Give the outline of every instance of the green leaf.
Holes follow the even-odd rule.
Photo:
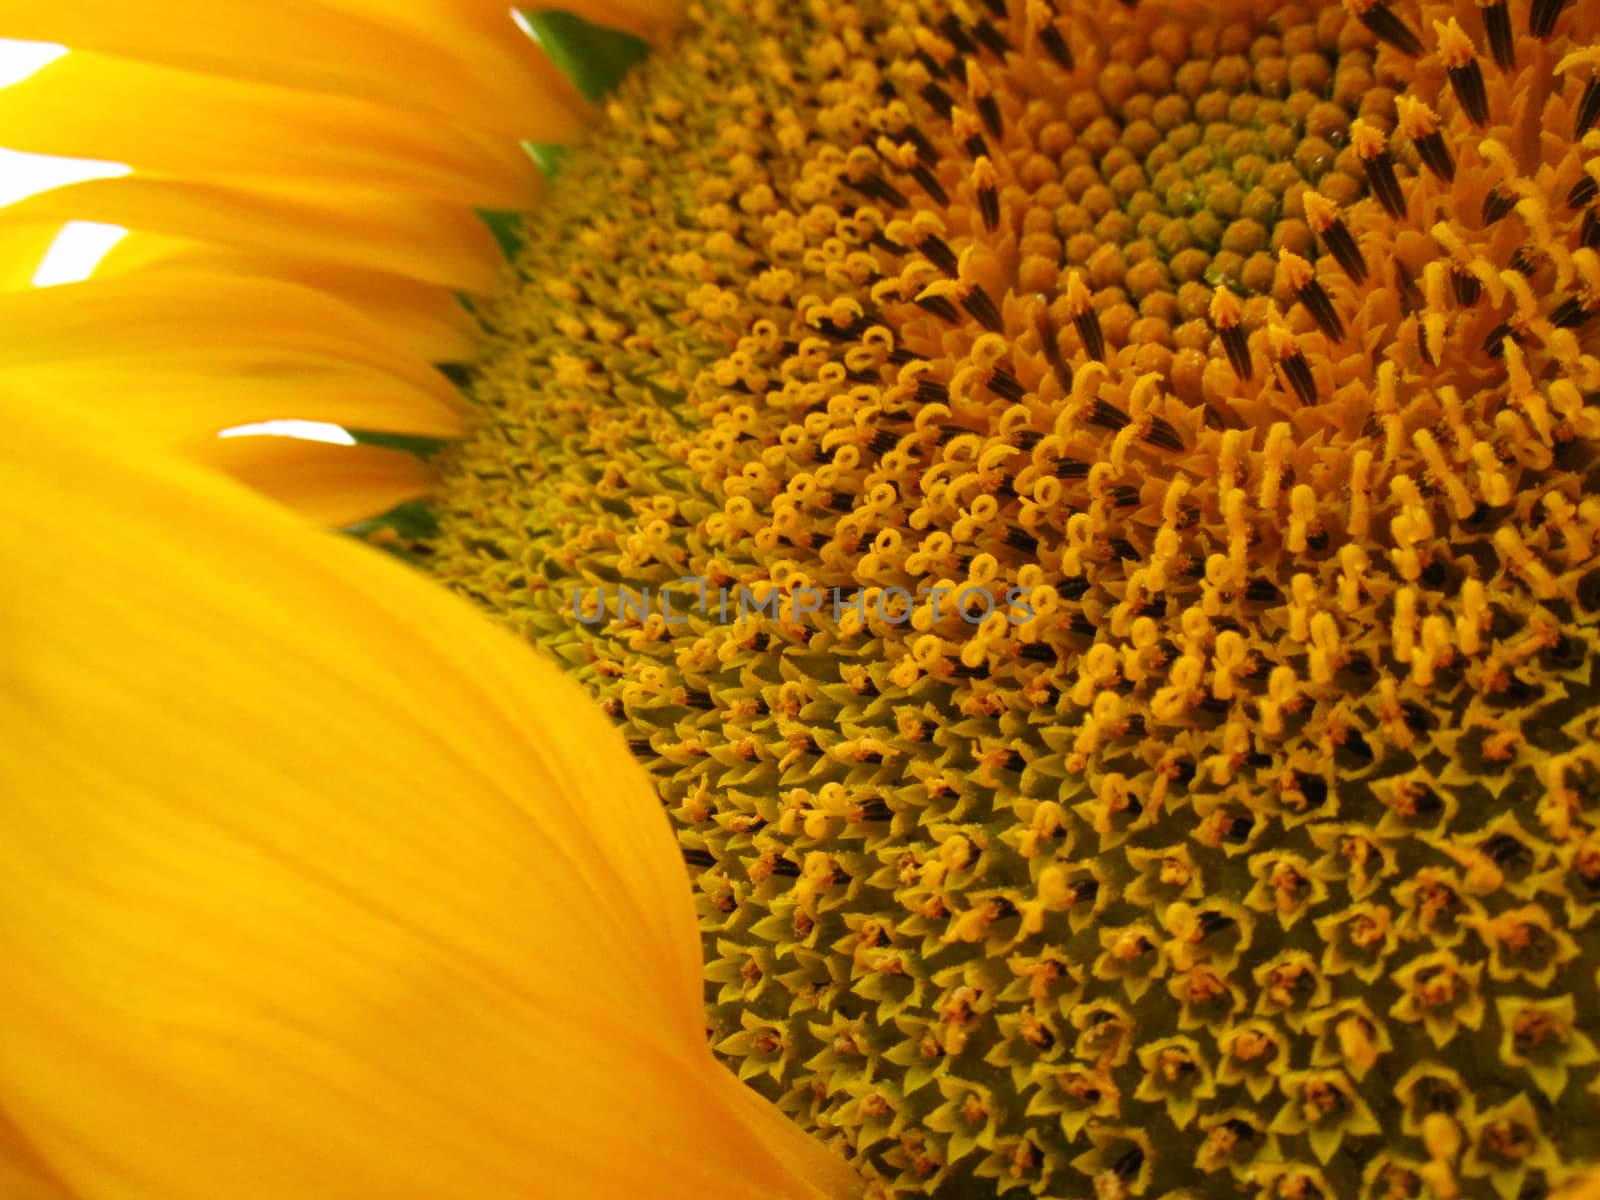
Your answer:
[[[471,369],[468,364],[460,363],[437,363],[433,365],[459,390],[465,393],[469,388],[471,380]],[[467,311],[478,317],[477,310],[468,304]],[[488,327],[484,326],[485,333],[489,332]]]
[[[446,439],[372,431],[350,430],[350,434],[358,444],[376,446],[405,452],[424,460],[428,459],[446,444]]]
[[[587,99],[595,101],[616,86],[631,68],[648,54],[648,44],[633,35],[594,24],[563,10],[518,10],[518,22]]]
[[[367,543],[410,564],[419,566],[424,563],[427,551],[420,545],[438,534],[438,524],[435,512],[427,501],[407,501],[377,517],[348,526],[340,531],[344,535]]]
[[[439,529],[436,514],[427,501],[409,501],[401,504],[381,516],[365,523],[374,526],[382,525],[394,529],[403,536],[409,539],[429,538],[437,535]]]
[[[514,261],[525,239],[521,214],[513,211],[480,208],[476,210],[478,216],[490,229],[507,260]]]
[[[553,179],[559,174],[568,149],[560,144],[529,142],[522,142],[525,151],[548,179]]]

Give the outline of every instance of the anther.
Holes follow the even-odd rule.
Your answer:
[[[1476,277],[1467,272],[1452,268],[1452,285],[1457,303],[1463,307],[1470,307],[1476,304],[1481,295],[1482,288],[1481,283]]]
[[[1572,296],[1563,301],[1550,315],[1550,319],[1557,328],[1575,328],[1585,323],[1596,315],[1600,310],[1586,306],[1580,297]]]
[[[1150,428],[1144,436],[1144,440],[1155,446],[1179,453],[1185,448],[1177,429],[1161,417],[1152,415],[1148,417]]]
[[[1002,60],[1011,48],[1010,44],[1001,32],[988,21],[980,18],[972,31],[974,37],[983,47]],[[1004,19],[1003,10],[1000,19]]]
[[[1130,423],[1130,417],[1120,409],[1100,399],[1096,399],[1091,406],[1087,419],[1089,424],[1117,432],[1127,427]]]
[[[1491,225],[1502,219],[1514,209],[1517,201],[1516,195],[1497,185],[1487,191],[1484,198],[1481,215],[1484,225]]]
[[[1349,277],[1357,284],[1364,283],[1368,275],[1368,269],[1359,247],[1335,204],[1330,199],[1308,187],[1303,194],[1303,205],[1308,225],[1313,232],[1321,236],[1329,251]]]
[[[1066,41],[1054,24],[1056,13],[1053,5],[1045,0],[1028,0],[1027,9],[1028,26],[1036,35],[1040,44],[1048,55],[1065,71],[1074,70],[1074,59]]]
[[[1494,59],[1502,71],[1509,71],[1514,65],[1514,44],[1511,28],[1508,7],[1504,0],[1492,0],[1488,4],[1480,0],[1485,25]]]
[[[1063,391],[1070,389],[1072,382],[1072,372],[1061,353],[1057,339],[1057,332],[1050,315],[1049,301],[1042,295],[1035,297],[1035,329],[1045,358],[1054,372]]]
[[[1572,186],[1567,196],[1567,204],[1574,210],[1583,208],[1600,193],[1600,184],[1594,177],[1586,175]]]
[[[948,121],[954,106],[954,101],[947,91],[936,82],[929,81],[920,91],[920,95],[943,121]]]
[[[994,333],[1002,333],[1004,326],[1002,316],[992,299],[980,284],[972,283],[967,295],[962,302],[962,307],[987,330]]]
[[[1002,367],[995,367],[988,381],[988,387],[995,394],[1013,403],[1019,403],[1027,393],[1016,377],[1008,370]]]
[[[1287,329],[1276,322],[1269,322],[1267,329],[1269,346],[1287,383],[1303,405],[1310,406],[1316,402],[1315,383],[1308,363],[1294,335]]]
[[[1402,262],[1396,261],[1395,288],[1400,298],[1403,316],[1413,315],[1423,307],[1423,297],[1416,285],[1413,277]]]
[[[931,54],[928,48],[939,44],[930,32],[925,29],[918,29],[916,36],[918,46],[913,55],[916,61],[921,64],[931,78],[936,79],[944,77],[948,74],[945,63]]]
[[[958,259],[951,249],[937,234],[927,231],[920,231],[920,240],[916,242],[916,248],[947,276],[955,279],[959,273]]]
[[[1561,13],[1570,0],[1534,0],[1530,11],[1529,22],[1529,30],[1534,36],[1544,39],[1550,36]]]
[[[966,79],[969,92],[976,104],[979,115],[990,136],[997,140],[1001,139],[1004,131],[1002,116],[993,92],[993,85],[976,62],[968,62],[966,73]]]
[[[998,227],[1000,216],[998,188],[998,177],[992,162],[988,157],[977,157],[971,176],[978,203],[979,211],[985,228],[992,232]]]
[[[1483,346],[1484,351],[1491,359],[1503,359],[1505,352],[1505,341],[1508,339],[1519,346],[1523,343],[1523,336],[1508,320],[1493,328],[1486,337]]]
[[[903,209],[910,206],[908,198],[896,188],[878,175],[867,175],[853,185],[858,191],[872,199],[879,199],[895,208]]]
[[[1276,604],[1282,602],[1282,590],[1268,578],[1257,576],[1251,579],[1246,586],[1244,597],[1247,602],[1258,604]]]
[[[1361,159],[1370,187],[1391,217],[1402,218],[1405,212],[1404,197],[1394,171],[1394,164],[1387,148],[1385,135],[1377,128],[1358,118],[1350,126],[1350,143]]]
[[[1389,44],[1408,56],[1417,57],[1424,51],[1420,40],[1386,5],[1373,0],[1344,0],[1345,6],[1362,24],[1380,40]]]
[[[930,140],[915,124],[907,123],[897,131],[897,136],[902,137],[912,145],[919,161],[931,168],[937,165],[940,160],[939,152]]]
[[[919,161],[910,170],[911,175],[930,197],[938,204],[942,206],[948,206],[950,202],[948,194],[929,167]]]
[[[998,140],[1003,136],[1003,120],[995,97],[991,94],[980,97],[977,101],[978,111],[990,136]]]
[[[1453,92],[1467,115],[1474,125],[1481,127],[1487,124],[1489,113],[1484,80],[1470,40],[1452,16],[1445,22],[1433,22],[1437,38],[1439,58],[1446,67]]]
[[[1036,555],[1039,547],[1039,543],[1037,538],[1023,530],[1015,527],[1008,527],[1004,540],[1006,544],[1030,557]]]
[[[975,56],[978,51],[977,45],[973,42],[955,14],[949,12],[941,21],[938,26],[939,31],[948,42],[954,47],[958,54],[965,56]]]
[[[1313,267],[1308,260],[1286,249],[1280,249],[1278,270],[1284,281],[1310,313],[1320,329],[1330,340],[1338,341],[1343,338],[1344,328],[1327,292],[1316,279]]]
[[[936,293],[926,291],[916,297],[914,302],[929,313],[953,324],[958,324],[962,321],[960,313],[952,302],[944,296]]]
[[[1589,79],[1578,105],[1574,122],[1574,140],[1582,139],[1588,131],[1600,121],[1600,73]]]
[[[1424,103],[1403,94],[1396,97],[1399,129],[1411,138],[1424,164],[1443,182],[1454,182],[1455,165],[1439,129],[1439,117]]]
[[[1223,286],[1218,286],[1210,302],[1209,315],[1212,324],[1221,339],[1229,361],[1236,375],[1242,380],[1252,379],[1253,370],[1245,334],[1240,325],[1242,307],[1236,297]]]
[[[1069,275],[1066,293],[1068,311],[1085,350],[1091,358],[1103,362],[1105,357],[1105,342],[1098,312],[1093,307],[1091,294],[1077,271],[1073,270]]]

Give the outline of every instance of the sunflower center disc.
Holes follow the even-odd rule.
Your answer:
[[[739,1075],[903,1195],[1375,1197],[1541,1197],[1595,1146],[1600,900],[1595,689],[1600,361],[1598,5],[967,2],[782,4],[698,6],[689,32],[627,81],[532,223],[517,282],[483,313],[494,345],[473,379],[480,425],[448,462],[435,571],[572,668],[622,726],[676,821],[701,913],[714,1046]]]

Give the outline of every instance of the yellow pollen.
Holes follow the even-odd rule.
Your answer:
[[[1425,103],[1405,95],[1398,95],[1395,100],[1398,117],[1398,128],[1413,140],[1434,134],[1440,125],[1437,114]]]
[[[1452,16],[1444,22],[1434,21],[1433,26],[1437,41],[1437,53],[1441,64],[1447,68],[1459,68],[1475,60],[1475,52],[1471,40]]]
[[[1382,130],[1362,119],[1358,119],[1351,124],[1349,131],[1350,144],[1363,159],[1373,158],[1384,151],[1387,140]]]

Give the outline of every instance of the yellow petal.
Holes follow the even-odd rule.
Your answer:
[[[375,446],[347,446],[321,442],[305,442],[292,437],[214,437],[190,448],[189,458],[220,470],[318,524],[336,528],[383,514],[397,504],[426,495],[435,478],[426,463],[412,455]]]
[[[377,372],[280,361],[257,364],[240,357],[213,359],[211,370],[191,359],[174,362],[153,355],[130,364],[127,360],[91,360],[60,362],[6,371],[7,385],[44,406],[64,397],[86,398],[123,429],[137,429],[153,440],[183,448],[231,427],[280,420],[322,421],[351,428],[442,438],[460,435],[460,415],[408,384]]]
[[[560,5],[543,5],[523,4],[517,7],[532,9],[542,7],[563,9],[596,24],[624,30],[657,42],[664,40],[681,22],[686,5],[685,0],[571,0]],[[434,8],[474,14],[481,20],[493,20],[505,15],[506,8],[496,0],[433,0]],[[355,3],[365,6],[384,0],[340,0],[343,4]]]
[[[9,1200],[72,1200],[71,1195],[52,1173],[7,1117],[0,1109],[0,1195]]]
[[[459,399],[451,383],[408,350],[395,334],[370,317],[313,290],[281,281],[153,271],[146,277],[114,278],[0,295],[0,373],[35,388],[79,378],[94,384],[121,379],[135,392],[145,380],[140,372],[188,373],[198,381],[211,380],[222,397],[235,381],[248,390],[253,382],[297,371],[353,371],[393,381],[392,399],[409,396],[412,431],[425,424],[448,425]],[[369,421],[295,411],[277,411],[273,416],[336,420],[366,428],[401,429],[394,412],[373,412]],[[90,397],[107,412],[116,410],[121,391],[115,387]],[[225,423],[209,419],[188,431],[197,435],[212,433]],[[284,408],[294,401],[291,393],[280,403]]]
[[[0,293],[30,288],[36,270],[60,232],[64,219],[51,220],[43,215],[37,220],[20,221],[9,219],[12,209],[0,209],[6,219],[0,226]]]
[[[686,874],[653,791],[610,724],[560,671],[426,581],[358,546],[316,535],[222,478],[124,446],[104,429],[26,404],[3,403],[0,454],[0,724],[13,751],[0,757],[0,1029],[0,1108],[49,1169],[83,1200],[281,1200],[288,1196],[411,1199],[806,1197],[850,1194],[850,1173],[717,1067],[704,1046],[698,942]]]
[[[499,252],[488,229],[476,215],[461,206],[414,197],[401,198],[357,186],[241,189],[139,177],[92,181],[46,192],[0,210],[3,226],[86,220],[192,239],[245,251],[269,251],[283,256],[386,272],[469,292],[483,292],[493,283]]]
[[[517,207],[526,201],[538,178],[537,169],[513,139],[372,101],[262,84],[78,51],[62,58],[0,94],[0,145],[35,153],[74,155],[127,163],[139,171],[209,183],[340,184],[358,180],[368,186],[483,207]],[[575,132],[575,123],[551,125],[547,137],[564,138]]]
[[[143,0],[137,6],[115,0],[75,0],[70,5],[41,0],[24,0],[7,6],[4,32],[7,37],[44,41],[221,76],[375,100],[417,111],[432,112],[473,127],[500,130],[509,140],[565,137],[581,117],[586,105],[573,87],[541,53],[516,38],[506,7],[501,8],[498,32],[478,14],[451,13],[436,6],[431,23],[418,23],[411,4],[310,3],[305,0],[274,0],[229,6],[196,4],[186,0]]]
[[[187,457],[217,469],[281,503],[321,526],[340,527],[385,513],[402,502],[426,495],[434,480],[426,464],[408,453],[367,445],[350,446],[275,436],[239,436],[209,439],[188,447]]]
[[[685,5],[681,0],[662,2],[655,0],[577,0],[562,7],[594,23],[628,31],[652,41],[659,42],[665,40],[680,22]]]
[[[239,250],[181,238],[140,233],[126,237],[107,254],[94,273],[96,281],[136,276],[131,282],[140,289],[151,284],[158,272],[216,279],[261,280],[311,289],[344,305],[384,331],[397,353],[405,353],[422,372],[432,363],[464,361],[474,353],[478,325],[451,289],[379,271],[310,259],[298,259],[268,252]]]

